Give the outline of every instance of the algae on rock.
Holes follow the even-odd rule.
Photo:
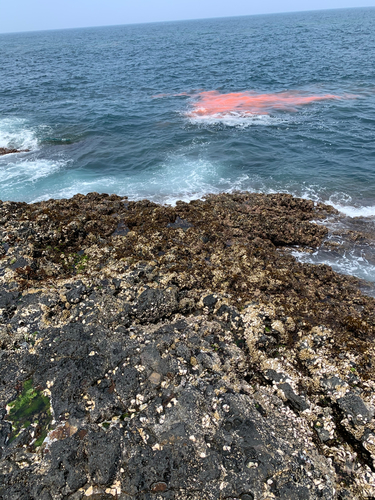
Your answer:
[[[18,436],[22,430],[27,428],[31,425],[35,426],[36,430],[36,439],[33,444],[36,447],[40,446],[43,442],[47,434],[48,427],[52,419],[50,407],[50,401],[48,397],[44,395],[41,391],[34,387],[32,378],[24,382],[22,391],[15,400],[9,403],[7,408],[8,412],[6,419],[12,423],[13,434],[10,441],[14,440]]]

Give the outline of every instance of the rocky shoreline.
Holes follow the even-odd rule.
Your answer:
[[[374,361],[375,299],[362,294],[357,279],[336,274],[329,266],[298,263],[287,250],[296,247],[315,248],[323,243],[328,229],[313,222],[334,213],[334,208],[282,194],[266,195],[245,193],[217,195],[173,207],[93,193],[66,200],[53,200],[32,204],[0,201],[0,498],[8,500],[95,499],[111,500],[186,499],[194,500],[339,499],[375,499],[375,376]]]

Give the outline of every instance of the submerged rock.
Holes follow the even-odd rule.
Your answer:
[[[0,202],[0,241],[5,249],[0,258],[0,499],[175,499],[182,500],[253,499],[359,499],[375,497],[375,385],[374,366],[375,300],[360,293],[357,279],[337,275],[329,267],[300,264],[284,250],[293,245],[313,247],[322,243],[327,231],[323,226],[309,222],[324,217],[334,209],[286,195],[237,194],[210,196],[204,201],[178,202],[176,207],[160,206],[147,201],[131,202],[123,198],[92,193],[67,200],[52,200],[35,204]]]

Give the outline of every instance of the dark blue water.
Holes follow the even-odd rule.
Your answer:
[[[349,216],[375,216],[375,8],[367,8],[166,23],[0,35],[0,147],[30,148],[31,152],[0,157],[0,199],[33,201],[94,191],[116,193],[135,199],[145,198],[168,203],[200,197],[206,193],[242,189],[266,192],[282,191],[332,203]],[[318,101],[288,109],[270,109],[268,115],[230,112],[201,117],[191,115],[199,92],[213,90],[223,94],[249,91],[268,94],[288,92],[312,96],[334,94],[343,98]],[[353,271],[375,281],[375,266],[369,274]]]

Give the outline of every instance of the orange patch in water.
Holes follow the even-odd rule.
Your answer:
[[[267,115],[276,110],[287,111],[296,111],[298,106],[318,101],[330,99],[340,99],[343,97],[331,94],[306,96],[295,92],[285,92],[265,94],[258,94],[251,92],[239,92],[235,93],[221,94],[217,91],[206,91],[198,94],[198,100],[193,105],[193,110],[187,115],[191,117],[208,116],[232,113],[248,114]]]

